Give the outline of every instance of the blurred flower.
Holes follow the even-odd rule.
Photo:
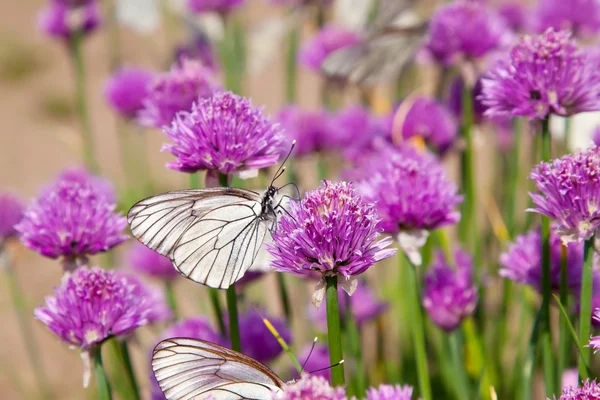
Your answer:
[[[253,263],[245,273],[243,277],[236,282],[236,288],[243,290],[248,284],[257,280],[264,276],[267,273],[273,271],[271,264],[272,255],[265,249],[265,243],[268,243],[270,240],[270,235],[265,238],[265,241],[258,251],[258,253]]]
[[[300,202],[291,202],[289,214],[281,216],[278,227],[273,233],[273,242],[268,248],[274,258],[272,265],[280,272],[285,272],[307,276],[318,270],[322,275],[313,295],[313,303],[318,309],[325,291],[325,277],[337,276],[341,286],[349,295],[353,294],[357,283],[356,276],[364,272],[375,263],[395,254],[395,249],[386,248],[392,243],[389,238],[378,240],[380,234],[377,228],[378,219],[374,204],[365,202],[349,183],[324,181],[318,188],[307,193]]]
[[[139,242],[135,242],[129,247],[125,256],[126,258],[126,265],[136,271],[146,275],[161,279],[170,280],[179,276],[170,259],[155,252]]]
[[[331,369],[329,368],[331,364],[328,346],[324,344],[316,343],[313,349],[313,344],[307,345],[303,348],[298,359],[304,366],[303,371],[312,376],[319,376],[329,381],[331,380]],[[294,380],[300,377],[296,368],[291,367],[291,374]]]
[[[45,6],[38,15],[38,25],[41,31],[49,36],[67,40],[70,40],[73,34],[77,32],[81,35],[86,36],[92,32],[99,26],[101,17],[97,5],[95,1],[87,2],[87,4],[83,4],[79,7],[71,7],[64,2],[54,0]]]
[[[283,392],[273,393],[273,400],[307,400],[311,399],[318,400],[347,400],[344,389],[343,387],[333,388],[327,380],[320,376],[310,375],[305,374],[297,381],[287,385]]]
[[[429,38],[426,44],[426,48],[439,63],[446,65],[454,64],[464,59],[476,59],[484,56],[489,52],[505,45],[510,38],[510,32],[502,19],[483,3],[464,0],[445,5],[439,8],[432,18],[429,27]]]
[[[107,102],[112,109],[126,118],[134,118],[138,112],[143,108],[143,103],[148,93],[150,84],[154,78],[154,73],[148,69],[136,67],[123,67],[115,72],[105,83],[104,95]]]
[[[359,35],[344,28],[330,25],[323,28],[313,37],[305,43],[303,45],[298,55],[299,62],[304,66],[315,71],[319,71],[322,64],[329,55],[335,51],[345,47],[357,44],[361,40]]]
[[[533,286],[537,291],[541,290],[542,280],[541,249],[541,234],[539,229],[535,229],[527,233],[516,237],[515,242],[510,244],[507,250],[500,255],[500,266],[499,275],[518,283]],[[569,243],[567,252],[568,262],[567,273],[567,284],[572,289],[576,289],[580,286],[583,258],[583,245],[579,243]],[[562,242],[556,231],[556,225],[552,225],[550,237],[550,246],[551,256],[550,275],[552,288],[557,290],[560,286],[560,268],[562,253]]]
[[[325,110],[313,111],[305,110],[297,106],[292,105],[284,108],[280,111],[277,118],[290,144],[295,139],[294,155],[299,157],[323,150],[331,149],[336,147],[336,141],[334,137],[334,131],[330,116]],[[286,145],[281,147],[287,152],[290,147]]]
[[[149,324],[166,321],[170,320],[173,316],[172,312],[166,301],[163,290],[159,287],[145,283],[137,276],[133,274],[120,271],[118,271],[119,276],[125,279],[129,285],[133,286],[133,296],[145,304],[149,311],[146,317]]]
[[[352,296],[348,296],[344,291],[338,291],[338,301],[341,318],[345,318],[349,303],[355,322],[360,325],[369,321],[380,315],[388,309],[389,305],[387,302],[378,300],[372,290],[366,284],[360,283],[356,286],[356,290]],[[326,327],[326,310],[322,308],[311,310],[311,317],[319,326]]]
[[[582,387],[570,387],[562,389],[562,394],[558,400],[594,400],[600,398],[600,385],[597,384],[595,380],[591,382],[589,379],[584,382]],[[556,400],[556,396],[553,396],[554,400]],[[546,400],[550,400],[549,398]]]
[[[460,76],[459,78],[454,79],[450,86],[450,91],[447,102],[449,108],[458,119],[462,119],[462,96],[464,81]],[[477,79],[477,80],[471,91],[472,95],[473,115],[473,119],[475,123],[481,123],[486,107],[482,104],[481,99],[482,83],[481,79]]]
[[[108,250],[124,241],[129,237],[122,233],[128,221],[120,215],[114,212],[116,207],[115,203],[107,197],[107,193],[91,181],[79,181],[67,178],[58,180],[51,186],[43,190],[39,197],[32,202],[26,209],[22,221],[15,227],[24,245],[44,256],[55,259],[62,256],[65,269],[70,270],[76,265],[86,261],[87,256]]]
[[[332,144],[341,149],[345,149],[356,146],[357,142],[364,143],[366,138],[371,138],[376,130],[382,129],[381,123],[371,114],[369,110],[362,106],[358,105],[351,105],[340,110],[334,115],[331,118],[330,126],[322,137],[327,140],[326,135],[330,135]]]
[[[246,0],[187,0],[187,6],[190,11],[197,13],[215,12],[225,14],[242,5]]]
[[[435,99],[424,97],[419,97],[412,104],[398,127],[395,127],[396,111],[392,115],[392,124],[391,128],[392,134],[396,142],[401,142],[416,137],[421,137],[433,148],[439,153],[443,153],[450,148],[456,138],[458,127],[457,122],[446,107],[439,103]],[[399,130],[401,134],[400,139],[394,130]]]
[[[593,348],[595,354],[599,349],[600,351],[600,336],[591,336],[589,343],[587,346]],[[594,311],[592,318],[596,323],[600,323],[600,308],[595,308]]]
[[[267,319],[279,333],[286,343],[290,344],[292,340],[292,334],[283,319],[267,315],[264,310],[257,310],[252,308],[239,316],[239,328],[242,333],[241,338],[241,346],[245,354],[264,364],[266,364],[280,355],[283,350],[280,344],[263,322],[263,318]]]
[[[413,391],[412,387],[408,385],[403,386],[397,385],[390,385],[382,384],[376,388],[372,387],[367,390],[367,395],[366,400],[411,400]]]
[[[328,6],[332,4],[334,0],[269,0],[270,3],[277,5],[303,6],[308,5],[312,3],[315,3],[322,6]]]
[[[249,175],[261,169],[277,163],[283,140],[283,134],[279,125],[264,114],[262,108],[253,106],[250,100],[229,92],[218,92],[211,97],[199,100],[192,108],[191,112],[182,112],[178,114],[170,127],[164,127],[164,133],[176,144],[165,144],[162,149],[170,152],[177,157],[177,161],[168,163],[169,168],[185,172],[195,172],[199,170],[212,170],[227,175],[243,172]]]
[[[65,342],[78,347],[87,348],[98,345],[110,337],[127,335],[139,327],[148,324],[148,316],[151,311],[148,303],[138,296],[138,288],[130,283],[124,276],[112,271],[106,271],[98,267],[81,267],[75,271],[63,281],[60,287],[56,288],[54,296],[46,296],[46,305],[35,309],[35,316]]]
[[[458,195],[456,185],[448,179],[443,165],[430,153],[421,153],[409,146],[395,149],[388,149],[377,158],[368,166],[370,173],[356,186],[366,201],[375,202],[378,214],[382,220],[379,225],[384,231],[396,235],[400,246],[415,265],[421,265],[420,247],[424,245],[430,231],[446,225],[456,223],[460,218],[460,212],[454,208],[462,202],[462,196]]]
[[[534,11],[534,27],[537,32],[543,32],[548,28],[553,28],[557,30],[570,30],[576,35],[590,35],[600,30],[600,2],[597,0],[571,0],[567,1],[561,0],[539,0],[537,7]]]
[[[564,371],[561,378],[561,388],[567,388],[570,386],[577,386],[579,381],[578,372],[577,368],[569,368]]]
[[[221,345],[227,345],[226,339],[225,339],[215,330],[207,318],[203,316],[192,317],[174,324],[172,325],[162,333],[161,338],[168,338],[181,337],[204,340]]]
[[[4,243],[9,239],[17,235],[17,231],[15,227],[21,220],[23,216],[24,205],[21,200],[11,193],[5,192],[0,192],[0,253]]]
[[[176,53],[176,58],[180,63],[184,63],[188,59],[200,61],[204,66],[215,72],[219,71],[219,64],[217,57],[209,39],[203,35],[195,35],[189,43],[177,47],[175,51]]]
[[[138,114],[138,121],[142,126],[159,128],[170,124],[178,112],[191,110],[193,104],[201,98],[210,97],[215,91],[219,89],[219,85],[211,70],[198,61],[184,60],[173,65],[170,71],[157,75],[149,87],[148,95],[143,102],[143,108]]]
[[[543,119],[552,114],[568,116],[581,112],[600,110],[600,76],[595,63],[591,62],[587,54],[579,49],[568,31],[555,31],[550,27],[545,33],[532,37],[527,35],[513,48],[507,58],[499,60],[482,81],[483,88],[481,98],[483,105],[487,107],[486,115],[511,117],[520,116]]]
[[[515,32],[519,32],[524,31],[527,27],[527,13],[528,11],[524,5],[515,1],[516,2],[510,2],[504,3],[499,5],[497,11],[498,15],[504,20],[505,24],[509,27]]]
[[[459,327],[464,318],[471,316],[475,311],[478,301],[478,292],[472,281],[473,265],[472,257],[468,253],[457,249],[454,253],[456,268],[451,267],[446,260],[443,252],[439,251],[424,278],[423,299],[423,306],[434,324],[447,332],[451,332]]]
[[[588,240],[600,226],[600,146],[579,153],[566,155],[561,158],[538,164],[530,174],[530,179],[534,180],[538,189],[541,193],[530,193],[535,208],[526,210],[539,213],[555,220],[559,226],[557,231],[564,242]]]

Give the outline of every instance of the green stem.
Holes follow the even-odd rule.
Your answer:
[[[94,369],[95,373],[99,399],[102,400],[112,400],[112,394],[110,385],[107,378],[106,373],[103,366],[102,360],[101,349],[99,345],[96,348],[92,350],[92,354],[94,365]]]
[[[474,254],[475,275],[478,281],[481,277],[482,264],[480,258],[480,250],[477,244],[479,235],[476,212],[477,208],[476,187],[475,152],[473,136],[473,109],[471,88],[465,83],[463,87],[461,99],[462,103],[463,125],[463,135],[466,142],[466,147],[463,156],[463,187],[465,194],[465,200],[463,205],[464,213],[464,219],[461,225],[461,240]]]
[[[197,173],[190,173],[189,176],[189,184],[190,188],[195,189],[201,188],[200,187],[200,180],[199,173],[195,172]]]
[[[347,335],[355,365],[355,375],[352,381],[355,386],[355,395],[361,398],[365,395],[367,383],[366,370],[365,372],[361,348],[361,337],[357,323],[352,310],[352,305],[350,299],[346,297],[346,306],[344,330]]]
[[[293,104],[296,100],[296,93],[297,71],[297,53],[299,37],[298,29],[292,29],[289,34],[287,52],[286,75],[286,99],[288,104]]]
[[[427,356],[425,344],[425,336],[422,310],[419,293],[419,284],[417,274],[417,268],[408,259],[406,271],[407,287],[409,291],[408,295],[409,311],[409,319],[412,332],[412,336],[417,366],[417,374],[420,394],[423,400],[432,400],[432,396],[430,378],[428,368]]]
[[[344,368],[343,364],[339,363],[343,360],[342,343],[338,298],[337,275],[325,277],[326,283],[326,302],[328,339],[331,365],[336,365],[331,368],[332,386],[345,386]]]
[[[510,238],[513,239],[516,232],[516,208],[520,171],[520,155],[521,141],[522,121],[516,118],[513,121],[514,142],[511,155],[510,170],[508,179],[507,214],[507,218],[506,222]]]
[[[114,71],[122,64],[121,55],[121,46],[119,34],[119,29],[120,25],[118,21],[117,12],[117,0],[112,0],[108,2],[107,18],[108,22],[107,36],[108,46],[108,59],[110,71]]]
[[[166,299],[169,306],[173,314],[173,320],[177,320],[179,316],[176,298],[173,287],[173,282],[169,280],[165,280],[164,283],[164,290]]]
[[[125,341],[120,341],[119,343],[120,351],[125,369],[129,382],[133,391],[133,396],[134,400],[140,400],[141,398],[139,390],[139,386],[136,378],[129,351],[128,343]]]
[[[540,325],[542,321],[542,309],[540,308],[536,315],[529,342],[522,365],[523,367],[522,372],[521,395],[520,400],[528,400],[532,399],[532,381],[535,364],[535,355],[539,337]]]
[[[291,325],[292,319],[292,311],[289,298],[288,290],[284,275],[281,273],[277,273],[277,278],[280,297],[287,323]]]
[[[563,373],[567,368],[571,342],[568,325],[568,315],[561,315],[559,321],[559,348],[556,378],[556,382],[561,382]],[[567,247],[562,245],[561,250],[560,273],[560,303],[568,308],[569,291],[567,277],[568,256]],[[557,387],[554,391],[558,391],[561,389]]]
[[[0,245],[0,259],[3,263],[2,268],[4,271],[14,309],[16,314],[22,339],[24,343],[29,361],[33,370],[42,398],[49,399],[53,397],[42,365],[42,361],[40,357],[41,353],[34,336],[30,322],[31,316],[25,314],[27,308],[23,292],[19,284],[10,259],[8,254],[6,254]]]
[[[471,392],[468,379],[465,368],[465,364],[461,349],[461,338],[459,329],[449,333],[443,333],[447,341],[447,345],[449,348],[451,355],[453,365],[454,363],[453,373],[455,381],[454,383],[454,387],[456,391],[456,398],[459,400],[466,398],[470,398],[470,394]]]
[[[226,291],[227,305],[228,309],[229,327],[231,347],[234,350],[241,352],[241,344],[239,326],[238,312],[237,301],[237,295],[234,283]]]
[[[76,104],[81,126],[81,134],[83,149],[83,155],[86,166],[92,172],[97,173],[99,169],[97,162],[95,158],[93,142],[93,135],[87,102],[87,98],[85,84],[85,66],[83,61],[82,46],[84,37],[82,32],[75,32],[72,36],[70,43],[70,51],[72,58],[75,75],[76,85]]]
[[[579,343],[588,343],[590,335],[591,325],[592,308],[593,270],[593,256],[594,252],[593,243],[593,237],[585,241],[583,270],[581,280],[580,306],[579,315]],[[587,346],[582,349],[582,356],[578,357],[579,380],[584,380],[589,378],[585,365],[590,363],[590,350]]]
[[[224,336],[226,335],[226,327],[224,321],[221,303],[219,297],[219,290],[214,288],[209,288],[209,294],[211,303],[217,322],[221,335]]]
[[[542,299],[541,310],[542,314],[541,329],[541,340],[543,355],[544,377],[546,395],[549,396],[554,392],[554,377],[553,364],[556,359],[553,353],[550,320],[550,307],[552,287],[551,279],[550,238],[550,221],[548,217],[542,215],[541,220],[541,236],[542,268]],[[542,123],[542,157],[543,161],[548,161],[551,156],[551,139],[549,129],[549,118],[545,118]]]

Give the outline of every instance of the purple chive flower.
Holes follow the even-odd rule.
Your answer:
[[[306,345],[302,350],[298,358],[301,362],[305,362],[304,371],[312,376],[319,376],[329,381],[331,380],[331,368],[327,368],[331,366],[329,349],[327,345],[318,343],[313,345]],[[294,379],[298,379],[300,376],[296,368],[291,367],[291,374]]]
[[[294,148],[294,155],[299,157],[323,150],[328,150],[336,147],[336,138],[333,136],[335,131],[333,127],[331,116],[324,110],[313,111],[305,110],[297,106],[287,106],[280,111],[277,118],[287,138],[286,144],[281,148],[286,153],[289,148],[289,143],[296,139],[296,144]]]
[[[56,181],[69,182],[82,185],[91,185],[94,191],[100,195],[105,197],[109,202],[116,203],[117,201],[117,194],[114,187],[108,179],[92,174],[83,166],[76,166],[65,169],[57,176]]]
[[[363,143],[373,137],[376,131],[383,129],[381,122],[374,117],[367,109],[359,105],[352,105],[342,109],[332,116],[330,124],[331,128],[329,129],[332,142],[337,148],[345,149],[359,145],[358,143]]]
[[[150,85],[154,78],[154,73],[148,69],[137,67],[124,67],[115,72],[106,82],[104,92],[105,100],[112,109],[126,118],[134,118],[139,111],[144,107],[143,103],[148,94]]]
[[[456,268],[451,267],[446,260],[442,251],[437,253],[434,261],[424,278],[423,299],[423,306],[433,323],[448,333],[459,327],[464,318],[470,317],[474,313],[478,300],[477,290],[472,281],[473,261],[469,254],[460,250],[454,252]]]
[[[69,179],[60,179],[52,185],[43,190],[39,197],[32,202],[25,210],[23,219],[15,228],[20,234],[21,241],[26,246],[44,256],[55,259],[63,256],[65,269],[72,269],[75,265],[86,261],[87,256],[108,250],[124,241],[129,237],[122,233],[127,223],[125,218],[115,212],[116,205],[99,186],[90,181],[80,181]]]
[[[398,385],[387,385],[383,384],[376,388],[371,387],[367,392],[366,400],[411,400],[413,392],[413,388],[411,386],[407,385],[402,386]]]
[[[245,354],[265,364],[273,360],[281,354],[282,350],[281,346],[277,340],[271,333],[264,323],[262,318],[267,318],[279,333],[286,343],[290,344],[292,340],[292,333],[283,320],[279,318],[267,315],[264,310],[251,309],[245,313],[241,314],[239,318],[239,322],[240,332],[244,332],[241,338],[241,345]]]
[[[600,146],[579,153],[566,155],[561,158],[538,164],[530,174],[530,179],[534,180],[538,189],[541,193],[530,193],[535,208],[527,210],[539,213],[555,220],[559,226],[557,231],[564,242],[588,240],[600,226]]]
[[[143,108],[138,114],[137,119],[142,126],[159,128],[170,125],[177,113],[181,111],[190,111],[194,103],[200,99],[212,96],[214,92],[220,88],[212,71],[199,61],[189,60],[184,60],[173,65],[170,71],[157,75],[149,87],[148,95],[143,102]]]
[[[23,216],[24,205],[23,205],[22,201],[12,194],[0,192],[0,253],[4,244],[7,240],[17,235],[17,231],[15,227],[21,220]]]
[[[512,31],[516,32],[520,32],[526,29],[527,25],[527,14],[528,10],[526,8],[522,3],[514,2],[508,2],[499,5],[497,11],[498,15],[503,19],[505,23]]]
[[[500,255],[500,266],[499,275],[518,283],[532,286],[539,291],[542,283],[541,246],[541,234],[538,228],[525,234],[517,236],[514,243],[511,243],[506,251]],[[581,243],[570,243],[567,249],[568,265],[567,269],[568,273],[567,279],[568,285],[571,289],[579,289],[581,277],[581,268],[583,260],[583,247]],[[556,226],[552,225],[550,237],[551,264],[550,268],[552,288],[557,290],[560,286],[560,270],[562,247],[561,240],[556,231]]]
[[[398,128],[395,127],[395,116],[392,120],[392,136],[400,136],[396,141],[408,140],[414,137],[421,137],[433,148],[439,153],[443,153],[450,148],[457,136],[458,124],[447,108],[432,98],[421,97],[416,99],[407,112]]]
[[[431,20],[429,27],[429,38],[426,44],[426,48],[436,61],[445,65],[450,65],[465,59],[479,59],[488,53],[505,45],[510,38],[510,32],[503,20],[494,12],[481,3],[469,1],[458,1],[440,7]]]
[[[48,35],[48,36],[66,40],[70,40],[73,34],[78,31],[85,36],[93,32],[99,26],[101,17],[96,2],[88,2],[78,7],[71,7],[66,3],[58,1],[52,1],[42,9],[38,15],[38,25],[41,31]]]
[[[543,119],[552,114],[568,116],[581,112],[600,110],[600,75],[597,71],[596,64],[591,61],[587,54],[579,49],[568,31],[555,31],[550,27],[545,33],[532,37],[527,35],[513,48],[508,56],[498,61],[488,74],[482,81],[482,90],[481,101],[487,108],[485,115],[490,116],[502,116],[506,117],[523,116],[533,119]]]
[[[148,323],[148,316],[151,311],[149,304],[138,296],[136,285],[132,285],[127,278],[113,271],[106,271],[98,267],[80,267],[62,282],[61,286],[55,289],[55,295],[46,297],[46,306],[39,307],[34,312],[36,317],[65,342],[81,348],[89,348],[100,344],[107,339],[114,336],[122,336],[132,333],[135,329]]]
[[[133,274],[121,271],[118,271],[119,276],[126,280],[128,284],[133,287],[133,294],[139,301],[144,302],[149,311],[146,317],[149,324],[171,320],[170,319],[174,316],[166,301],[163,290],[159,287],[145,283],[137,276]]]
[[[331,53],[342,48],[354,45],[360,42],[361,40],[359,35],[344,28],[330,25],[323,28],[313,37],[302,46],[298,55],[299,61],[305,67],[315,71],[319,71],[322,64]]]
[[[364,272],[377,262],[395,254],[395,249],[386,248],[392,243],[390,238],[378,240],[380,234],[377,228],[378,219],[374,204],[362,200],[350,183],[325,181],[318,188],[307,193],[301,202],[291,202],[289,214],[282,216],[277,229],[273,234],[273,243],[268,245],[268,249],[274,258],[272,264],[277,271],[307,276],[317,271],[321,273],[323,278],[318,283],[313,296],[313,304],[318,308],[324,294],[326,276],[338,276],[341,287],[351,296],[357,285],[356,276]]]
[[[584,36],[594,34],[600,30],[600,2],[597,0],[572,0],[568,1],[558,0],[539,0],[534,13],[534,27],[537,32],[543,32],[549,28],[553,28],[557,30],[571,30],[575,35]]]
[[[225,14],[242,5],[246,0],[187,0],[187,6],[189,10],[195,13],[217,12],[218,13]]]
[[[592,335],[590,339],[589,344],[585,347],[589,347],[594,349],[594,353],[596,353],[599,349],[600,351],[600,336],[594,336]],[[600,323],[600,308],[595,308],[594,311],[592,318],[593,320],[596,324]]]
[[[273,400],[306,400],[310,399],[321,400],[347,400],[343,387],[333,388],[326,379],[320,376],[310,375],[304,375],[297,381],[287,385],[283,392],[273,392]]]
[[[160,279],[171,280],[179,276],[170,259],[155,252],[139,242],[135,242],[128,248],[126,255],[126,265],[136,271],[143,274]]]
[[[370,164],[370,174],[358,184],[358,190],[368,202],[376,202],[377,212],[381,219],[379,226],[386,232],[397,235],[398,243],[414,264],[418,266],[422,262],[419,249],[423,246],[430,231],[446,225],[456,223],[460,218],[460,212],[454,208],[462,202],[462,196],[458,195],[456,185],[448,179],[443,165],[430,153],[421,153],[409,146],[396,149],[389,149]]]
[[[244,173],[248,174],[277,163],[284,136],[278,124],[265,115],[262,108],[253,106],[250,100],[229,92],[218,92],[211,97],[201,100],[193,106],[191,112],[180,112],[170,127],[164,128],[164,133],[176,144],[165,144],[162,149],[170,152],[177,157],[177,161],[168,163],[167,166],[172,169],[185,172],[195,172],[199,170],[210,170],[225,174]]]
[[[558,400],[593,400],[600,399],[600,385],[597,384],[595,380],[591,382],[588,378],[588,380],[584,381],[582,387],[568,387],[562,389],[562,394]],[[553,400],[557,400],[556,396],[553,396]],[[551,400],[548,397],[547,400]]]
[[[390,305],[386,302],[378,300],[372,290],[365,284],[359,283],[353,295],[349,296],[343,291],[338,292],[339,297],[338,304],[339,304],[341,319],[345,318],[349,302],[354,319],[359,326],[377,317],[387,310]],[[316,310],[314,308],[310,313],[312,318],[320,327],[326,327],[326,312],[324,308],[320,308]]]

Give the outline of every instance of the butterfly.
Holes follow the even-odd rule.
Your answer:
[[[215,288],[226,289],[244,276],[255,260],[268,232],[273,230],[281,213],[285,211],[285,202],[291,197],[279,194],[280,188],[275,187],[273,182],[285,172],[283,165],[291,153],[291,151],[277,171],[267,190],[262,194],[246,189],[227,187],[222,187],[173,191],[161,194],[139,201],[128,211],[128,220],[132,234],[146,246],[160,254],[169,257],[176,269],[184,276],[196,282]]]
[[[214,343],[198,339],[182,338],[171,338],[159,342],[152,353],[152,369],[161,389],[168,400],[201,399],[228,400],[246,399],[259,400],[266,400],[271,399],[274,393],[282,392],[286,385],[271,369],[250,357]]]
[[[425,39],[427,24],[419,19],[413,9],[414,0],[381,0],[377,17],[368,31],[364,40],[357,44],[340,49],[334,52],[326,58],[321,67],[323,74],[335,82],[349,83],[361,86],[370,86],[389,81],[398,77],[412,60],[417,50]]]

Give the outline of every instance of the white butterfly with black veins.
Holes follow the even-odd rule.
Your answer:
[[[159,385],[165,396],[169,400],[213,399],[218,400],[237,400],[241,399],[262,400],[272,399],[273,393],[282,392],[286,384],[270,369],[254,359],[243,354],[213,343],[201,340],[185,338],[172,338],[161,341],[154,349],[152,359],[152,368]]]
[[[257,256],[267,233],[276,225],[278,216],[283,210],[283,203],[289,196],[279,196],[279,188],[273,186],[273,182],[284,173],[284,168],[280,167],[266,192],[262,194],[247,189],[223,187],[174,191],[147,198],[137,203],[129,210],[128,220],[133,235],[146,246],[160,254],[169,257],[176,269],[184,276],[194,281],[214,288],[225,289],[243,277],[245,272],[250,268]]]

